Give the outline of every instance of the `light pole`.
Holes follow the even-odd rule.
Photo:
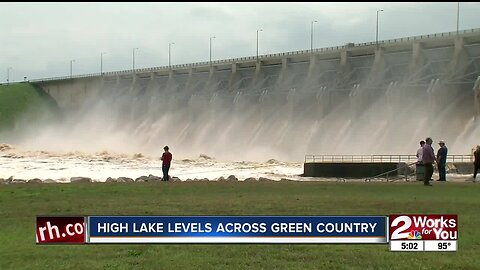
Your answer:
[[[256,45],[257,43],[256,50],[256,59],[258,63],[258,59],[259,45],[259,31],[263,31],[263,29],[257,29],[256,34],[256,42],[257,40]]]
[[[173,45],[176,43],[172,42],[170,43],[169,44],[169,49],[168,60],[168,64],[170,70],[171,67],[171,45]]]
[[[382,9],[378,10],[376,12],[376,46],[378,46],[378,36],[379,20],[379,12],[381,11],[385,11]]]
[[[100,74],[103,75],[103,55],[107,53],[105,52],[101,52],[101,63],[100,72],[101,70]]]
[[[313,20],[315,21],[311,21],[311,51],[313,54],[313,26],[316,21],[317,23],[317,20]]]
[[[75,62],[75,60],[70,60],[70,78],[72,78],[73,74],[73,62]]]
[[[460,2],[457,2],[457,19],[456,32],[458,36],[459,33],[459,12]]]
[[[212,39],[216,38],[216,36],[212,36],[211,38],[210,36],[209,51],[209,61],[211,67],[212,64]]]
[[[132,51],[132,69],[135,73],[135,50],[137,50],[140,48],[133,48]]]
[[[7,86],[9,83],[9,77],[10,71],[12,68],[13,67],[8,67],[7,70]]]

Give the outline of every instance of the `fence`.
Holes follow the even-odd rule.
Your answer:
[[[382,162],[409,163],[416,162],[417,158],[415,155],[305,155],[305,163],[357,163],[382,163]],[[447,155],[447,162],[473,162],[473,155]]]

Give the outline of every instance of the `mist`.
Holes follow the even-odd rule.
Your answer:
[[[480,130],[473,120],[472,84],[448,84],[448,68],[451,49],[426,52],[441,72],[426,72],[424,66],[409,71],[409,55],[386,55],[385,65],[380,69],[372,69],[373,57],[351,57],[351,76],[340,81],[339,60],[320,60],[313,70],[309,68],[309,62],[290,63],[284,71],[281,65],[263,66],[257,74],[254,67],[238,68],[234,80],[230,69],[212,72],[176,73],[171,77],[164,75],[137,74],[135,78],[131,76],[77,80],[63,85],[56,95],[63,103],[60,119],[15,130],[15,136],[9,136],[9,142],[30,149],[49,151],[111,152],[159,156],[167,144],[176,157],[191,158],[202,154],[221,160],[242,161],[265,161],[269,159],[301,162],[307,154],[371,155],[376,154],[396,155],[401,154],[415,154],[419,141],[432,136],[435,145],[441,139],[445,140],[452,154],[470,154],[473,147],[479,143]]]

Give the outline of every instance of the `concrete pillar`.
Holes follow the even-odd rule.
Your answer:
[[[337,72],[336,84],[336,88],[343,88],[344,85],[348,85],[349,82],[352,74],[352,70],[351,65],[349,60],[350,52],[346,50],[341,52],[340,53],[340,64],[339,69]]]
[[[263,78],[262,65],[262,61],[258,60],[256,63],[255,73],[253,78],[251,87],[254,87],[257,83],[258,82]]]
[[[188,75],[185,87],[185,89],[189,89],[192,83],[192,76],[194,72],[194,69],[192,68],[190,68],[188,72]]]
[[[131,93],[137,89],[135,87],[137,80],[138,77],[136,73],[133,73],[132,76],[133,76],[132,79],[129,89],[129,93]]]
[[[423,48],[424,44],[420,42],[414,42],[412,45],[412,57],[409,64],[408,69],[408,76],[410,77],[422,67],[425,65],[425,58],[423,54]]]
[[[118,75],[117,74],[116,79],[114,90],[116,92],[119,87],[121,78],[120,79],[120,75]]]
[[[262,65],[262,62],[261,61],[257,61],[256,64],[255,72],[256,74],[260,73]]]
[[[169,73],[168,78],[166,88],[167,91],[172,89],[173,83],[174,85],[174,77],[175,73],[174,70],[170,69],[168,75]]]
[[[382,47],[377,47],[375,50],[374,62],[370,72],[369,77],[368,83],[371,84],[377,84],[383,79],[385,71],[386,64],[385,61],[384,52],[384,48]]]
[[[474,92],[474,120],[478,122],[480,119],[480,76],[478,76],[474,84],[473,90]]]
[[[310,59],[308,71],[306,79],[307,81],[311,81],[313,75],[314,76],[315,74],[316,63],[318,60],[318,56],[314,55],[315,54],[310,54]]]
[[[288,65],[290,61],[291,60],[287,58],[283,58],[282,61],[281,70],[279,76],[278,83],[280,84],[284,83],[285,80],[287,76],[286,77],[288,70]]]
[[[96,95],[98,96],[102,95],[101,94],[104,90],[105,81],[105,77],[104,76],[100,76],[99,78],[98,87],[96,90]]]
[[[468,66],[468,55],[465,49],[464,48],[464,40],[462,37],[458,36],[454,39],[454,50],[451,62],[449,67],[450,69],[450,75],[452,76],[465,74],[465,72]]]
[[[154,95],[155,89],[157,85],[155,79],[156,76],[154,72],[151,72],[149,77],[149,81],[146,88],[147,95]]]
[[[232,89],[237,79],[237,74],[238,64],[234,63],[233,63],[231,67],[231,72],[228,85],[229,85],[229,89]]]
[[[215,66],[211,65],[209,69],[209,75],[207,83],[207,86],[206,86],[209,90],[212,87],[215,81],[215,76],[217,68]]]

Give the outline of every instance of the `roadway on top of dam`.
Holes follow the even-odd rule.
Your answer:
[[[475,44],[480,44],[480,28],[466,30],[431,34],[377,41],[378,43],[373,42],[363,43],[348,43],[342,46],[330,47],[270,54],[265,55],[253,56],[193,63],[146,68],[132,69],[108,72],[84,74],[80,75],[33,79],[28,81],[34,83],[51,81],[57,81],[86,78],[125,76],[151,76],[151,74],[162,75],[168,75],[171,73],[187,73],[194,69],[196,71],[209,71],[212,69],[231,69],[232,65],[237,65],[240,67],[254,67],[258,64],[263,65],[271,65],[280,64],[287,59],[290,62],[308,62],[315,58],[319,60],[337,59],[341,57],[341,52],[348,52],[348,57],[352,57],[366,55],[373,55],[377,49],[381,49],[387,52],[399,52],[412,50],[413,44],[422,44],[423,49],[442,47],[446,47],[454,45],[455,39],[461,38],[464,45]]]

